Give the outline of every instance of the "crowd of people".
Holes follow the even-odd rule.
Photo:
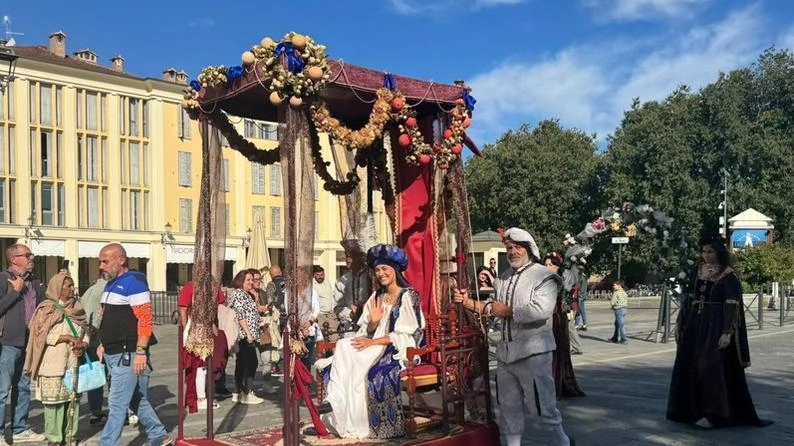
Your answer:
[[[25,244],[13,244],[6,250],[8,269],[0,274],[0,421],[11,411],[12,443],[47,441],[47,445],[61,445],[77,438],[80,398],[64,384],[64,375],[84,361],[102,361],[108,369],[107,412],[103,411],[103,387],[88,391],[89,424],[103,424],[99,445],[117,445],[124,427],[133,415],[144,427],[150,445],[169,445],[173,442],[147,398],[151,369],[149,347],[155,343],[150,295],[144,274],[129,269],[125,249],[113,242],[99,251],[100,279],[76,300],[73,280],[66,270],[51,277],[46,286],[32,275],[34,255]],[[404,276],[409,263],[404,250],[392,245],[378,245],[366,251],[357,243],[344,243],[348,270],[334,285],[326,281],[324,268],[314,265],[312,286],[300,293],[297,318],[306,353],[302,358],[307,369],[322,370],[331,409],[322,419],[338,437],[387,439],[405,435],[405,421],[400,408],[400,371],[405,369],[407,348],[425,345],[425,321],[420,296]],[[495,401],[501,435],[508,446],[518,446],[530,427],[527,418],[549,432],[554,445],[571,445],[576,442],[565,432],[557,402],[560,397],[584,396],[573,371],[571,355],[582,353],[577,331],[587,322],[577,318],[581,309],[581,286],[564,286],[565,258],[556,250],[542,256],[530,232],[514,227],[503,234],[509,268],[498,274],[495,261],[477,271],[477,289],[451,289],[451,298],[465,309],[492,319],[489,337],[497,357]],[[682,304],[676,334],[678,348],[671,380],[667,418],[672,421],[693,424],[705,419],[711,427],[764,426],[772,423],[757,416],[743,371],[750,361],[739,282],[723,240],[707,235],[700,240],[701,253]],[[235,275],[228,295],[218,287],[212,371],[205,360],[183,350],[187,389],[184,403],[192,413],[219,404],[207,396],[208,380],[213,380],[215,396],[241,404],[261,404],[261,394],[275,393],[274,378],[281,373],[282,339],[289,297],[280,268],[272,267],[266,270],[245,269]],[[623,320],[628,302],[622,281],[614,281],[611,305],[616,317],[612,342],[627,343]],[[189,281],[179,293],[180,323],[189,333],[194,287]],[[30,401],[34,396],[44,407],[43,435],[35,432],[27,421]],[[314,362],[314,344],[325,337],[336,342],[334,354]],[[226,361],[235,354],[234,392],[226,389]],[[263,367],[264,384],[257,390],[254,383],[260,363]],[[271,281],[262,289],[265,274]]]
[[[75,298],[74,281],[66,268],[49,279],[46,286],[34,274],[34,255],[28,246],[18,243],[6,248],[7,270],[0,272],[0,429],[5,430],[6,411],[13,413],[11,440],[13,444],[28,442],[45,442],[50,446],[78,443],[79,395],[73,391],[79,375],[69,387],[63,378],[85,361],[101,361],[107,369],[108,391],[106,414],[103,410],[103,387],[87,392],[91,424],[104,423],[99,442],[100,446],[115,446],[119,443],[124,425],[130,422],[130,410],[145,429],[149,444],[159,446],[174,444],[147,397],[151,367],[149,347],[156,342],[152,330],[152,305],[146,278],[141,272],[130,270],[127,256],[122,244],[111,243],[103,247],[99,252],[100,280],[85,293],[84,300]],[[34,431],[28,421],[31,398],[41,401],[44,408],[43,435]],[[6,438],[1,436],[0,446],[7,444]]]

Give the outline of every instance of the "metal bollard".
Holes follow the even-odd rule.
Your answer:
[[[757,313],[759,330],[763,330],[764,324],[763,318],[764,310],[763,300],[764,294],[764,290],[762,286],[758,294],[757,304],[757,308],[758,314]]]

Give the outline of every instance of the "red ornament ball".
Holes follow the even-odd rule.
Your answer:
[[[403,109],[405,105],[405,101],[401,98],[397,97],[398,98],[394,98],[391,102],[391,106],[394,111],[399,111]]]
[[[411,144],[411,138],[408,134],[404,133],[398,137],[398,142],[400,146],[406,148],[410,146]]]
[[[461,144],[456,144],[451,147],[452,154],[453,153],[457,155],[458,155],[462,152],[462,148]]]
[[[443,138],[446,139],[451,139],[453,136],[453,131],[450,129],[446,129],[443,133]]]
[[[408,117],[405,121],[405,125],[408,127],[415,127],[417,123],[417,120],[413,117]]]
[[[431,158],[430,156],[426,154],[423,154],[419,156],[419,160],[420,164],[425,165],[429,164],[431,160]]]

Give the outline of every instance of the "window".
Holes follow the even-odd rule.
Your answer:
[[[55,92],[56,92],[55,99],[55,108],[56,122],[56,126],[62,126],[63,113],[62,109],[63,101],[62,93],[64,88],[57,86]]]
[[[107,94],[100,94],[100,108],[99,112],[100,116],[101,131],[105,132],[107,129],[106,111],[107,107]]]
[[[13,121],[15,118],[15,112],[14,114],[15,106],[15,93],[14,82],[9,82],[6,88],[5,95],[7,98],[7,112],[6,116],[9,121]]]
[[[55,160],[54,157],[53,136],[51,132],[40,132],[41,141],[40,144],[40,150],[41,172],[42,177],[53,177]],[[31,163],[36,162],[32,158]]]
[[[256,135],[256,125],[253,121],[249,119],[245,119],[244,122],[244,137],[247,138],[254,138]]]
[[[130,179],[130,184],[134,186],[140,186],[140,167],[139,148],[139,144],[137,143],[130,142],[129,147],[129,165],[130,171],[129,175]]]
[[[179,106],[179,124],[180,126],[179,137],[183,139],[191,139],[191,120],[185,109]]]
[[[5,211],[6,207],[5,205],[6,201],[5,194],[5,185],[6,179],[0,179],[0,223],[5,223],[6,212]]]
[[[252,194],[265,194],[265,167],[258,163],[252,163]]]
[[[48,85],[40,85],[40,102],[41,124],[44,125],[52,125],[53,120],[52,119],[52,86]]]
[[[84,98],[84,93],[82,90],[78,90],[76,96],[76,122],[77,128],[83,128],[83,109],[85,101]]]
[[[65,203],[65,188],[62,183],[57,185],[57,204],[58,202],[57,211],[57,224],[60,226],[65,226],[65,215],[64,211]]]
[[[126,106],[127,98],[123,97],[119,97],[119,133],[122,135],[127,135],[126,127],[127,123],[127,110]]]
[[[97,228],[100,226],[99,217],[100,213],[99,206],[99,189],[95,187],[91,187],[87,189],[87,204],[88,227],[93,228]]]
[[[15,175],[15,131],[14,127],[7,127],[0,125],[0,174],[4,174]]]
[[[0,91],[0,120],[3,120],[5,117],[5,109],[7,105],[6,96],[5,92],[4,91]]]
[[[192,233],[192,218],[193,214],[192,209],[192,199],[179,199],[179,213],[180,217],[179,224],[179,233]]]
[[[229,160],[224,158],[222,162],[222,177],[223,191],[228,192],[230,191],[230,169]]]
[[[56,173],[56,177],[63,180],[63,154],[62,147],[63,149],[62,133],[58,132],[56,135],[55,145],[56,155],[56,166],[57,170]]]
[[[121,185],[128,184],[128,174],[127,170],[128,160],[128,154],[125,149],[126,144],[123,140],[120,144],[120,155],[119,160],[121,173]]]
[[[191,181],[191,153],[189,152],[180,151],[178,154],[178,172],[179,186],[186,187],[190,187],[192,182]]]
[[[140,224],[142,210],[141,207],[141,191],[132,191],[130,194],[130,210],[131,208],[130,217],[131,219],[129,228],[135,230],[141,229]]]
[[[151,102],[146,100],[143,107],[142,124],[142,136],[145,138],[149,138],[149,110]]]
[[[257,222],[260,218],[264,226],[266,215],[266,210],[265,206],[252,206],[252,221],[255,226]]]
[[[99,101],[98,94],[94,92],[88,92],[86,95],[86,128],[89,130],[98,130],[98,101]]]
[[[36,130],[30,130],[29,150],[30,170],[30,175],[34,177],[38,176],[38,166],[37,145],[38,135]]]
[[[44,225],[53,225],[53,214],[54,208],[53,185],[50,183],[41,183],[41,224]]]
[[[140,102],[138,99],[130,98],[129,101],[129,136],[139,136],[138,131],[138,111]]]
[[[150,170],[148,166],[149,156],[149,147],[147,143],[143,143],[142,148],[142,161],[143,179],[143,183],[144,187],[148,187],[150,183],[149,184],[150,179],[149,172]]]
[[[99,168],[98,170],[99,162],[98,141],[96,137],[92,136],[88,136],[86,139],[86,156],[85,154],[86,165],[85,180],[94,182],[99,181]]]
[[[281,178],[281,169],[279,164],[271,164],[270,167],[270,194],[274,196],[281,196],[281,187],[282,183]]]
[[[264,139],[278,141],[278,124],[266,123],[261,126],[262,132],[263,133],[262,138]]]
[[[29,86],[29,120],[31,124],[37,123],[37,106],[38,104],[36,98],[36,89],[37,87],[35,83],[31,82]]]
[[[7,156],[6,147],[7,147],[6,142],[6,127],[1,125],[0,126],[0,175],[6,174],[7,164],[6,160]],[[0,219],[0,222],[2,222],[2,219]]]
[[[281,238],[281,208],[275,207],[270,208],[270,236],[274,238]]]

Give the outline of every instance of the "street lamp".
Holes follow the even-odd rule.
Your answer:
[[[28,224],[24,230],[24,234],[27,244],[32,240],[36,240],[40,239],[44,237],[44,235],[39,229],[34,227],[35,219],[34,215],[32,213],[27,220]]]
[[[723,215],[719,217],[719,233],[727,242],[728,238],[727,225],[727,210],[728,206],[727,202],[728,186],[728,174],[727,170],[723,168],[722,170],[723,178],[723,187],[720,193],[722,196],[722,200],[718,206],[718,210],[722,210]],[[730,246],[730,243],[727,244]]]
[[[0,93],[4,93],[8,85],[13,79],[18,57],[12,48],[7,45],[5,41],[0,41],[0,67]]]
[[[166,245],[173,245],[175,241],[175,238],[172,233],[172,227],[169,221],[164,226],[164,231],[161,235],[161,244]]]
[[[252,229],[248,228],[246,232],[246,236],[242,239],[241,243],[241,247],[245,249],[249,248],[251,239]]]

